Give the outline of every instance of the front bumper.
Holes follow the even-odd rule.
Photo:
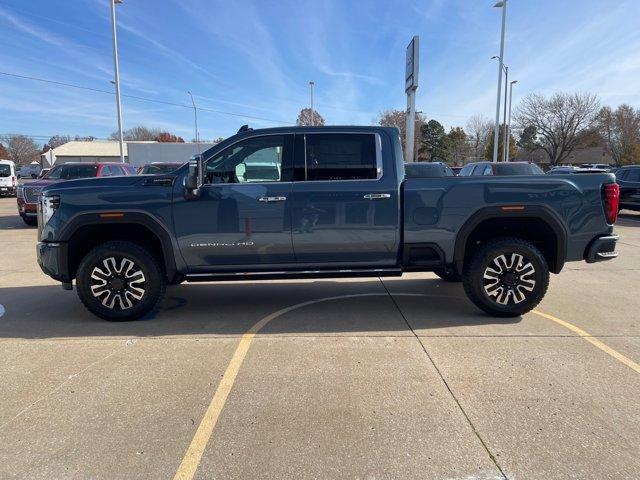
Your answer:
[[[65,283],[71,282],[68,266],[68,244],[65,242],[39,242],[37,245],[37,260],[40,267],[45,274],[51,277],[55,280]]]
[[[19,214],[24,217],[37,217],[37,203],[29,203],[25,202],[23,198],[17,198],[17,206]]]
[[[616,250],[616,245],[619,238],[617,235],[607,235],[609,236],[596,237],[588,246],[585,253],[585,261],[588,263],[592,263],[614,259],[618,256],[618,252]]]

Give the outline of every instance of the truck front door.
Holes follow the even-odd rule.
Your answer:
[[[399,195],[394,171],[383,172],[383,139],[378,133],[309,133],[296,135],[295,181],[293,187],[293,201],[292,238],[297,262],[308,265],[356,267],[361,266],[392,266],[397,264],[399,235]],[[391,149],[390,142],[386,148]]]
[[[193,271],[209,271],[221,267],[285,263],[294,262],[291,235],[291,211],[289,207],[291,190],[293,135],[262,135],[241,140],[206,160],[205,183],[201,188],[200,197],[194,200],[186,200],[181,194],[181,186],[176,186],[173,216],[176,233],[183,258]]]

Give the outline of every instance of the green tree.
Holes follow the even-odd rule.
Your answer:
[[[516,145],[521,148],[527,152],[531,152],[539,148],[540,145],[537,139],[537,131],[535,126],[531,125],[524,127],[520,133],[519,139]]]
[[[432,119],[421,126],[420,133],[420,153],[424,153],[428,161],[446,161],[448,153],[447,136],[444,127],[437,121]]]
[[[469,139],[464,130],[460,127],[452,127],[446,137],[446,149],[447,151],[446,160],[453,165],[462,165],[471,152],[471,146],[469,143]]]
[[[517,147],[515,139],[511,133],[509,134],[508,153],[508,159],[513,160],[517,155]],[[488,138],[486,150],[485,154],[485,158],[489,160],[493,160],[494,140],[494,134],[495,133],[491,132]],[[506,125],[502,124],[499,129],[498,152],[498,161],[502,161],[503,143],[505,135],[505,126]]]

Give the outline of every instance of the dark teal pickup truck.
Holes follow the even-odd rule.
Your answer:
[[[70,289],[75,278],[78,295],[89,311],[107,320],[133,320],[150,312],[164,295],[166,285],[187,282],[289,278],[399,276],[408,271],[432,271],[446,280],[461,281],[468,296],[478,307],[494,316],[518,316],[534,308],[546,293],[550,273],[560,273],[566,261],[602,261],[617,257],[613,225],[617,217],[619,189],[612,174],[539,176],[405,178],[403,155],[397,129],[380,127],[297,127],[254,130],[243,127],[238,134],[216,145],[172,174],[77,180],[45,187],[40,198],[38,260],[43,271]]]

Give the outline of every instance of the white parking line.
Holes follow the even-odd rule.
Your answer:
[[[0,305],[0,317],[2,317],[4,315],[5,311],[6,311],[4,306],[1,303]]]

